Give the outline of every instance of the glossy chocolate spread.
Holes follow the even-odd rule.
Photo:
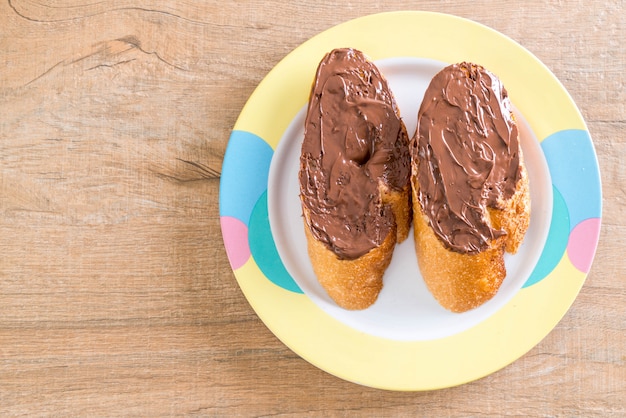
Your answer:
[[[352,49],[336,49],[327,54],[320,63],[312,89],[305,124],[305,132],[300,161],[300,180],[301,200],[309,215],[307,222],[313,236],[323,243],[341,259],[357,259],[382,243],[394,226],[394,218],[390,206],[382,203],[379,188],[380,179],[390,190],[399,190],[408,185],[410,173],[410,156],[406,131],[398,115],[395,102],[386,81],[377,68],[359,51]]]
[[[521,174],[518,135],[518,130],[511,114],[511,106],[507,92],[497,77],[482,67],[467,63],[462,63],[446,67],[433,78],[426,92],[418,114],[418,128],[412,142],[412,155],[417,172],[419,187],[418,198],[433,230],[447,248],[465,254],[474,254],[486,249],[490,241],[506,234],[503,230],[494,230],[487,217],[487,207],[501,209],[502,201],[509,199],[514,193]]]

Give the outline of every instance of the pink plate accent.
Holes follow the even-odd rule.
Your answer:
[[[243,222],[233,217],[223,216],[220,219],[224,242],[228,257],[232,268],[237,269],[244,265],[251,256],[248,238],[248,228]]]
[[[599,218],[589,218],[576,225],[571,232],[567,248],[567,252],[571,262],[578,270],[587,273],[591,266],[599,236],[601,221]]]

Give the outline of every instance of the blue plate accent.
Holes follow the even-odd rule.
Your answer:
[[[274,241],[271,230],[269,220],[267,198],[267,192],[263,193],[255,206],[250,219],[249,232],[249,236],[250,250],[253,257],[258,266],[267,278],[273,283],[287,290],[297,293],[304,293],[302,291],[288,272],[281,260]]]
[[[583,220],[591,218],[601,218],[601,187],[597,161],[592,142],[587,130],[571,129],[559,131],[549,136],[541,143],[549,168],[553,185],[558,189],[566,204],[570,219],[570,231]]]
[[[223,162],[220,189],[220,216],[230,216],[241,220],[244,224],[248,225],[254,206],[260,197],[267,189],[270,164],[274,151],[262,138],[249,132],[234,130],[230,137],[228,147]]]

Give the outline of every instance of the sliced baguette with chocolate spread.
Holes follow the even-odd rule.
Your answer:
[[[300,161],[300,193],[309,255],[318,281],[336,303],[345,309],[365,309],[375,302],[383,284],[383,275],[391,260],[395,244],[407,238],[411,222],[409,138],[386,80],[373,63],[366,58],[362,52],[352,49],[336,49],[327,54],[319,64],[310,96]]]
[[[479,65],[462,63],[446,67],[433,78],[426,92],[418,114],[418,127],[411,143],[413,216],[416,251],[420,270],[429,290],[443,307],[453,312],[463,312],[480,306],[496,294],[506,274],[504,252],[515,253],[523,239],[529,224],[530,212],[529,184],[518,136],[518,132],[507,93],[497,77]]]

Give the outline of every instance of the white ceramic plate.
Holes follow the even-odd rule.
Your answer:
[[[418,268],[412,236],[396,247],[392,261],[384,277],[384,287],[374,305],[362,311],[348,311],[337,306],[326,293],[316,279],[307,252],[299,193],[298,173],[300,152],[304,134],[305,106],[292,121],[279,143],[270,167],[268,190],[268,207],[271,229],[279,255],[287,270],[307,296],[319,307],[334,318],[360,331],[380,337],[398,340],[427,340],[445,337],[465,330],[485,319],[511,299],[529,278],[542,252],[548,233],[552,211],[552,189],[548,167],[539,143],[518,113],[517,118],[520,128],[521,142],[528,168],[532,206],[530,227],[518,253],[514,256],[506,255],[507,276],[496,296],[479,308],[460,314],[450,312],[441,307],[427,289]],[[432,77],[447,64],[441,62],[420,58],[405,57],[387,59],[377,62],[377,66],[386,77],[411,137],[416,128],[417,113],[424,93]]]

